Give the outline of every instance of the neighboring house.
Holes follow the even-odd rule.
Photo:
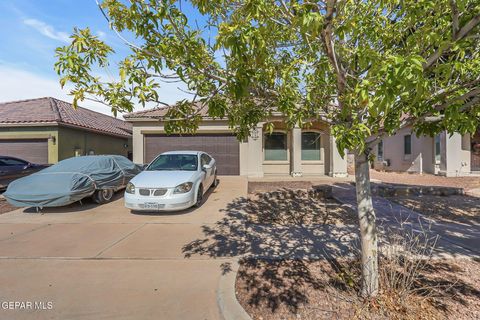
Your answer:
[[[80,107],[76,109],[69,103],[53,98],[42,98],[19,101],[0,103],[0,155],[7,155],[16,157],[40,164],[47,163],[52,164],[64,159],[75,156],[93,154],[115,154],[127,156],[131,153],[131,125],[121,120]]]
[[[229,128],[226,120],[209,118],[203,109],[200,113],[203,119],[195,135],[166,135],[164,129],[164,117],[168,108],[157,108],[128,114],[123,117],[133,125],[133,160],[137,163],[145,163],[149,162],[160,153],[171,150],[198,150],[210,153],[217,161],[218,175],[240,175],[252,177],[275,176],[322,176],[326,175],[335,176],[347,176],[347,170],[346,159],[342,158],[337,150],[335,139],[329,135],[329,126],[327,122],[317,121],[308,129],[296,128],[288,131],[282,117],[278,115],[269,120],[274,123],[275,128],[272,134],[265,133],[265,123],[259,123],[246,141],[239,142]]]
[[[375,155],[374,168],[378,170],[419,173],[428,173],[447,176],[464,176],[480,171],[480,129],[473,135],[467,134],[463,136],[457,133],[450,135],[446,131],[434,137],[424,136],[417,137],[410,128],[404,128],[393,136],[384,138],[375,151]]]

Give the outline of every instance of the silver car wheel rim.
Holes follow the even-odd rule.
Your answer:
[[[112,196],[111,190],[107,189],[103,189],[105,190],[102,190],[102,196],[105,200],[109,200]]]

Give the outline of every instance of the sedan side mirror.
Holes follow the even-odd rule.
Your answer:
[[[204,170],[208,170],[212,168],[212,165],[206,164],[204,165],[203,165],[202,169]]]

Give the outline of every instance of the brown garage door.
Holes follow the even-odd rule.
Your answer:
[[[47,139],[12,139],[10,140],[0,140],[0,155],[5,156],[11,156],[23,159],[29,161],[33,163],[42,164],[48,164],[48,143]]]
[[[180,150],[188,150],[203,151],[208,153],[216,159],[218,175],[239,175],[239,143],[235,136],[227,134],[198,134],[189,136],[169,135],[145,135],[144,144],[144,158],[146,162],[149,162],[162,152]]]

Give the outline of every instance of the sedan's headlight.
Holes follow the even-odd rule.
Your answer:
[[[134,194],[135,192],[135,185],[133,183],[129,182],[126,187],[125,192],[126,190],[126,193]]]
[[[185,182],[187,183],[183,183],[175,187],[174,192],[174,194],[185,193],[189,192],[192,188],[193,184],[192,182]]]

